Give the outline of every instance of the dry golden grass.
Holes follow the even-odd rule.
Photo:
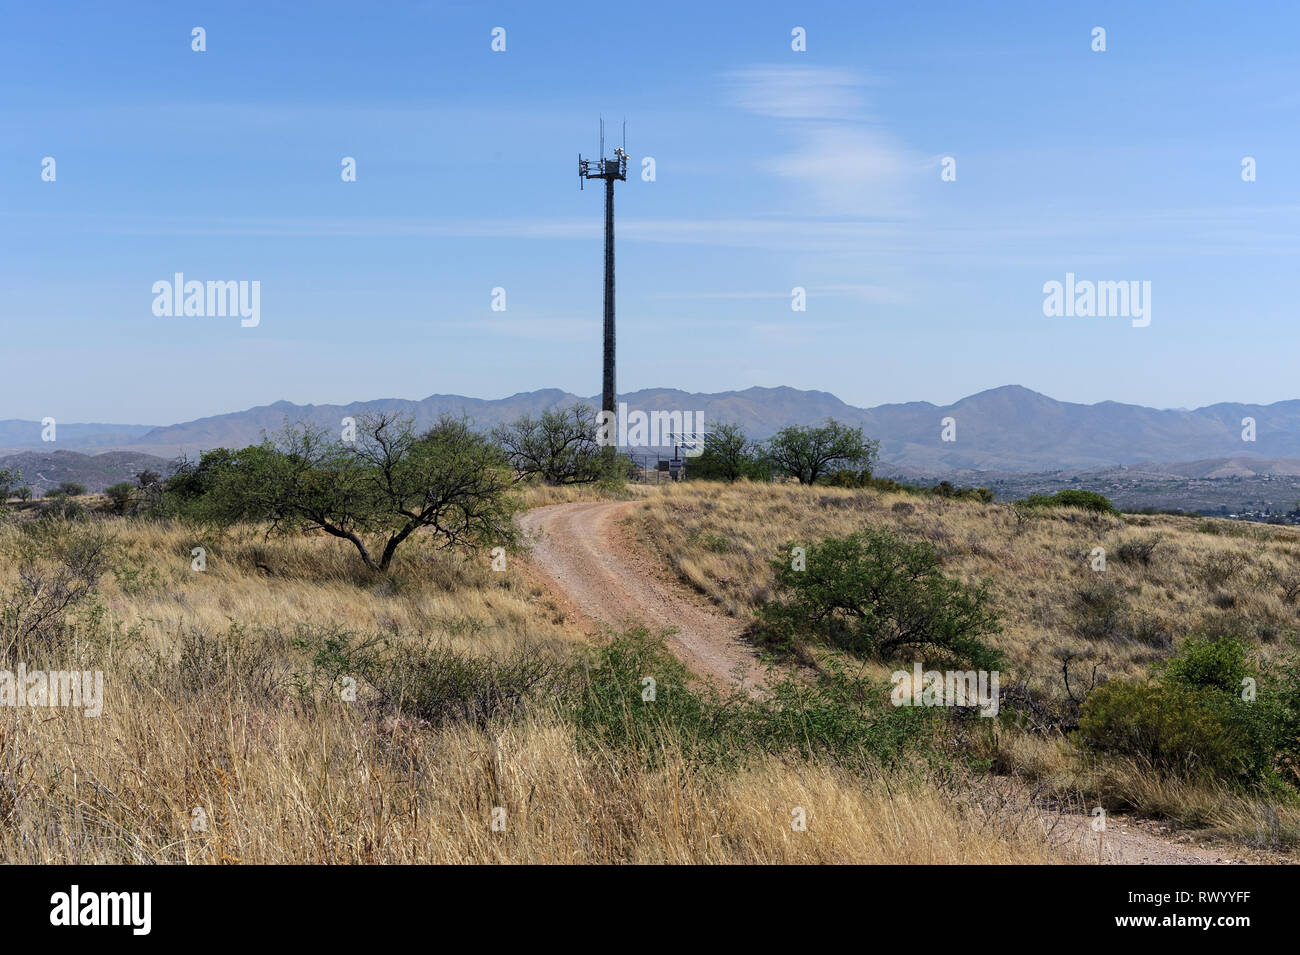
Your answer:
[[[248,626],[331,625],[361,632],[434,635],[456,649],[497,654],[525,640],[554,647],[574,639],[560,625],[554,606],[515,572],[492,573],[489,554],[453,554],[433,548],[427,538],[414,538],[405,545],[392,574],[371,574],[361,565],[351,544],[322,535],[268,538],[255,528],[243,528],[205,537],[179,524],[132,522],[106,525],[123,528],[118,536],[124,551],[120,569],[104,579],[101,590],[110,623],[129,629],[136,626],[148,645],[169,646],[178,632],[191,627],[218,633],[232,621]],[[206,552],[206,572],[192,571],[192,548],[202,546]]]
[[[6,862],[399,863],[515,862],[519,863],[632,862],[738,863],[831,862],[1041,863],[1078,861],[1025,816],[1012,826],[973,810],[960,811],[935,787],[857,779],[827,767],[771,761],[734,775],[699,773],[674,760],[655,772],[625,765],[617,756],[579,756],[570,730],[558,721],[544,718],[490,732],[462,727],[433,731],[398,720],[375,726],[352,718],[343,704],[306,713],[281,701],[198,699],[178,703],[160,699],[143,686],[96,721],[61,714],[48,723],[4,720],[0,746],[5,768],[21,768],[22,783],[0,806],[0,855]],[[806,811],[807,832],[792,831],[794,808]],[[504,808],[505,831],[492,831],[494,808]],[[207,814],[197,829],[195,807]]]
[[[644,538],[654,541],[665,559],[681,576],[728,613],[747,620],[771,593],[771,560],[788,555],[788,547],[872,527],[931,542],[943,560],[946,574],[974,583],[987,578],[1006,629],[988,641],[1006,653],[1012,668],[1046,690],[1060,687],[1060,654],[1078,655],[1072,677],[1095,661],[1111,676],[1141,676],[1181,638],[1209,626],[1239,626],[1255,637],[1266,655],[1280,636],[1298,627],[1297,604],[1285,602],[1284,579],[1300,580],[1300,529],[1172,516],[1131,516],[1121,519],[1073,509],[1046,509],[1022,519],[1013,507],[873,491],[744,482],[733,485],[699,483],[671,486],[648,500],[635,514]],[[1085,613],[1081,592],[1112,591],[1114,614]],[[1158,539],[1148,566],[1135,558],[1123,559],[1124,545]],[[1107,550],[1106,572],[1093,572],[1089,557],[1095,547]],[[1218,529],[1217,535],[1200,530],[1206,524]]]
[[[903,493],[741,482],[735,485],[701,483],[671,486],[635,511],[640,537],[655,542],[666,564],[728,613],[748,621],[771,592],[773,559],[788,556],[788,547],[868,528],[889,529],[909,539],[933,542],[948,574],[971,583],[987,579],[1005,630],[988,640],[1008,656],[1002,685],[1023,676],[1036,695],[1062,697],[1061,656],[1072,655],[1072,693],[1081,699],[1095,664],[1107,677],[1141,677],[1189,635],[1217,628],[1237,629],[1254,638],[1262,656],[1270,657],[1284,634],[1296,631],[1298,609],[1288,585],[1300,592],[1300,529],[1172,516],[1107,516],[1074,509],[1049,509],[1021,516],[1014,507],[914,496]],[[1236,793],[1215,785],[1170,778],[1142,765],[1084,758],[1065,738],[992,728],[973,737],[974,755],[1057,801],[1137,811],[1253,846],[1300,847],[1300,806]],[[1113,594],[1107,614],[1089,613],[1081,594]],[[1089,558],[1096,546],[1106,549],[1105,573],[1093,572]],[[1155,540],[1148,564],[1124,546]],[[865,671],[883,679],[893,667],[867,663]]]
[[[652,483],[646,484],[630,483],[618,488],[584,485],[551,486],[538,483],[526,483],[521,488],[521,504],[525,509],[562,503],[574,503],[588,501],[628,500],[655,496],[659,491],[658,486]]]
[[[105,708],[99,719],[66,710],[0,709],[0,861],[17,863],[684,862],[945,862],[1025,863],[1078,861],[1073,849],[1055,843],[1025,802],[1000,807],[958,806],[945,787],[917,778],[861,777],[824,765],[768,759],[737,772],[688,767],[670,746],[659,769],[629,763],[625,755],[581,749],[564,718],[544,708],[512,723],[431,727],[399,713],[344,702],[331,692],[294,690],[295,675],[311,663],[293,637],[305,627],[339,627],[401,643],[431,639],[465,652],[498,657],[526,643],[562,656],[582,637],[565,628],[550,601],[523,581],[514,562],[504,575],[489,571],[486,557],[456,558],[412,541],[388,578],[365,573],[347,544],[314,535],[267,540],[252,530],[201,539],[179,525],[108,521],[123,550],[97,596],[100,612],[82,617],[77,640],[27,665],[105,670]],[[0,594],[16,585],[15,562],[0,556]],[[194,546],[207,548],[207,571],[190,570]],[[791,830],[793,808],[807,810],[807,832]],[[0,554],[18,534],[12,524],[0,526]],[[506,810],[505,832],[490,827],[495,807]]]
[[[1239,791],[1211,781],[1181,779],[1130,759],[1088,759],[1059,735],[1040,736],[1007,729],[973,741],[979,755],[989,758],[995,770],[1012,775],[1050,803],[1101,805],[1113,811],[1130,811],[1167,821],[1192,831],[1202,839],[1219,839],[1254,848],[1291,851],[1300,845],[1300,806],[1293,800],[1278,800]]]

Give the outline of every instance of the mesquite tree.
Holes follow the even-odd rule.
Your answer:
[[[167,483],[182,512],[219,522],[268,521],[272,530],[319,530],[352,543],[368,569],[387,571],[400,544],[425,528],[444,546],[490,544],[502,547],[515,541],[509,469],[499,450],[462,420],[445,416],[431,430],[417,434],[410,419],[385,414],[358,417],[355,440],[345,441],[306,424],[287,427],[278,439],[235,451],[220,449],[205,453],[197,464],[184,466]]]
[[[853,465],[869,471],[874,466],[879,446],[879,441],[864,439],[861,427],[853,428],[828,418],[822,427],[792,426],[782,429],[768,442],[768,458],[778,471],[797,478],[803,484],[814,484],[819,476],[829,471]]]

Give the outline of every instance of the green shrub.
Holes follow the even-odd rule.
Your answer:
[[[1241,693],[1244,680],[1255,672],[1249,664],[1251,648],[1245,641],[1234,635],[1222,635],[1212,639],[1189,638],[1178,652],[1158,668],[1162,682],[1197,689],[1207,689],[1235,696]]]
[[[1031,495],[1022,502],[1027,507],[1069,507],[1118,516],[1120,513],[1106,497],[1096,492],[1072,489],[1067,489],[1050,496],[1044,495]]]
[[[1229,712],[1230,704],[1223,694],[1208,689],[1115,680],[1095,690],[1084,703],[1078,731],[1087,745],[1101,752],[1144,759],[1159,768],[1189,775],[1205,775],[1228,779],[1259,774],[1260,767],[1250,765],[1248,738]]]
[[[1098,751],[1146,760],[1157,768],[1189,776],[1202,776],[1235,783],[1258,784],[1272,777],[1293,784],[1300,780],[1300,692],[1296,680],[1300,673],[1294,654],[1268,672],[1260,673],[1251,665],[1249,644],[1233,634],[1190,640],[1157,671],[1157,681],[1114,681],[1095,690],[1083,704],[1078,731],[1083,743]],[[1243,689],[1254,680],[1254,697]]]
[[[1001,655],[979,639],[1001,629],[986,584],[970,586],[942,575],[940,559],[930,542],[908,542],[888,532],[871,530],[841,538],[828,538],[807,548],[805,569],[795,569],[788,556],[774,561],[776,597],[760,607],[761,633],[771,643],[793,649],[806,639],[815,639],[865,657],[888,660],[905,651],[923,654],[927,663],[968,665],[984,669],[996,669]]]
[[[824,483],[829,486],[852,489],[862,488],[869,485],[872,479],[869,471],[858,472],[848,469],[839,469],[826,476]]]
[[[715,553],[727,553],[732,549],[730,540],[721,534],[708,533],[700,536],[700,543],[709,551]]]
[[[453,722],[463,722],[482,727],[501,717],[522,713],[554,676],[559,664],[536,646],[525,646],[512,651],[503,659],[497,660],[457,652],[445,646],[428,644],[422,646],[397,648],[370,677],[383,700],[435,726]]]
[[[840,469],[831,473],[823,479],[826,485],[853,489],[868,488],[891,493],[906,493],[927,497],[939,497],[958,500],[969,500],[985,503],[993,503],[994,493],[988,488],[956,487],[946,480],[932,486],[903,483],[891,478],[875,478],[870,470],[854,471],[850,469]]]
[[[4,503],[13,494],[20,489],[22,478],[21,471],[14,469],[0,469],[0,503]]]
[[[755,752],[791,753],[805,759],[828,759],[840,765],[861,769],[892,765],[907,754],[932,754],[938,747],[937,741],[952,714],[946,709],[920,707],[894,707],[888,703],[890,683],[866,683],[832,660],[822,664],[815,683],[789,676],[774,685],[765,701],[750,704],[753,715],[750,725]]]
[[[1266,687],[1265,698],[1270,706],[1261,718],[1271,721],[1276,741],[1276,767],[1282,779],[1294,787],[1300,788],[1300,643],[1292,632],[1290,648],[1275,661],[1265,665],[1260,676],[1261,683]]]
[[[1215,590],[1229,584],[1243,572],[1249,564],[1247,556],[1234,552],[1208,554],[1199,563],[1199,568],[1204,585],[1209,589]]]
[[[85,520],[89,515],[86,507],[82,502],[59,493],[52,492],[44,498],[38,510],[38,517],[44,521],[56,523],[77,522]]]
[[[155,662],[156,678],[167,672],[174,676],[176,689],[183,698],[194,701],[210,700],[214,691],[241,699],[267,699],[282,693],[279,647],[275,641],[254,638],[247,628],[232,620],[224,631],[209,630],[204,627],[192,626],[179,636],[179,656],[174,660],[170,651],[159,651]]]
[[[635,629],[590,652],[586,661],[587,675],[574,703],[565,709],[585,746],[655,764],[669,745],[692,762],[731,766],[771,754],[826,761],[858,769],[893,764],[906,754],[929,754],[947,713],[919,707],[894,707],[888,703],[889,685],[864,682],[840,667],[828,666],[813,681],[791,675],[773,683],[762,698],[753,699],[738,691],[725,694],[691,681],[684,665],[668,651],[663,636]],[[653,679],[653,699],[648,699],[646,677]]]
[[[686,666],[668,650],[662,635],[655,636],[643,629],[634,629],[583,655],[584,679],[566,712],[578,732],[579,741],[588,749],[616,751],[644,763],[656,764],[669,743],[674,744],[689,761],[731,764],[743,754],[745,707],[741,696],[724,697],[709,686],[691,686]]]
[[[869,683],[832,664],[814,679],[791,675],[772,683],[761,698],[752,698],[737,688],[725,693],[692,678],[685,665],[667,649],[666,636],[635,628],[566,660],[541,648],[523,648],[498,661],[436,645],[395,645],[387,634],[365,638],[340,629],[301,627],[292,642],[310,661],[309,669],[292,680],[304,700],[336,700],[344,677],[356,680],[357,704],[373,713],[395,712],[436,725],[465,722],[482,727],[515,721],[540,708],[554,712],[573,725],[581,750],[597,758],[617,758],[655,767],[669,752],[696,766],[731,768],[773,755],[829,762],[856,769],[893,764],[904,756],[933,754],[949,713],[936,709],[891,706],[888,683]],[[226,681],[234,674],[253,673],[248,685],[264,686],[260,660],[241,658],[246,643],[234,629],[215,643],[196,633],[183,649],[181,667],[186,686]]]
[[[30,662],[47,653],[57,652],[75,639],[74,612],[85,608],[97,592],[100,578],[112,564],[119,550],[117,541],[98,527],[77,525],[50,517],[24,523],[5,556],[18,568],[18,582],[0,596],[0,662],[19,660]]]

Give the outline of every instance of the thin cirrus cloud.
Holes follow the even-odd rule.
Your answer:
[[[1018,263],[1051,261],[1063,251],[1095,261],[1111,261],[1123,255],[1295,255],[1300,246],[1295,240],[1300,206],[1228,207],[1050,215],[1031,223],[1011,212],[928,224],[916,219],[829,218],[812,214],[791,217],[715,218],[628,218],[619,223],[620,240],[649,243],[688,244],[798,252],[868,254],[890,261]],[[480,219],[368,218],[223,218],[201,223],[189,217],[83,216],[75,222],[78,231],[94,234],[153,236],[217,236],[564,240],[599,241],[602,223],[591,218],[484,218]],[[59,217],[47,216],[31,227],[49,229]]]
[[[823,212],[835,215],[880,216],[900,217],[908,213],[911,206],[910,185],[924,164],[889,134],[873,129],[833,127],[808,131],[799,148],[792,153],[764,161],[760,166],[775,175],[795,181],[805,189]]]
[[[908,301],[908,296],[900,290],[868,283],[844,283],[806,287],[807,295],[812,298],[850,298],[875,304],[900,304]],[[661,300],[691,300],[710,301],[791,299],[791,291],[763,290],[686,293],[654,296]]]
[[[190,217],[83,217],[79,225],[83,231],[110,234],[157,236],[222,236],[380,238],[499,238],[552,240],[599,240],[603,230],[599,218],[556,218],[406,219],[390,217],[338,219],[316,218],[225,218],[208,222],[196,222]],[[619,223],[619,239],[653,243],[721,245],[735,247],[819,251],[859,248],[863,241],[874,239],[884,243],[897,238],[897,230],[890,223],[868,222],[827,223],[813,218],[780,218],[656,219],[628,217]]]
[[[822,68],[765,67],[730,72],[724,76],[732,104],[754,114],[781,119],[837,121],[866,119],[866,102],[864,88],[874,82],[854,71]]]
[[[731,104],[759,116],[779,120],[791,126],[797,147],[790,153],[761,160],[757,167],[771,175],[791,181],[821,214],[860,216],[904,216],[910,211],[910,183],[934,161],[909,148],[870,115],[865,89],[877,82],[855,71],[823,68],[770,67],[730,72],[725,77]]]

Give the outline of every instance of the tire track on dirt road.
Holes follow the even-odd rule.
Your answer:
[[[552,580],[577,613],[593,623],[619,629],[642,625],[654,630],[673,627],[678,631],[668,637],[669,648],[695,673],[721,686],[740,686],[752,694],[761,690],[766,673],[754,648],[742,639],[743,624],[717,610],[704,598],[670,577],[647,550],[630,540],[622,523],[639,501],[567,503],[534,508],[517,519],[532,550],[533,567]]]

